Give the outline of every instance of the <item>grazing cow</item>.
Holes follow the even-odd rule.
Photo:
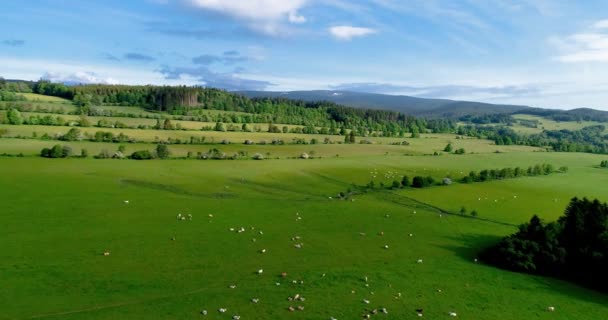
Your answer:
[[[420,264],[423,263],[423,259],[418,259],[417,262],[418,263]]]
[[[225,308],[219,308],[218,312],[219,311],[220,313],[224,313],[228,310]]]
[[[453,312],[449,312],[449,316],[453,317],[457,317],[457,313]]]
[[[109,256],[110,254],[111,253],[107,251],[102,254],[105,256]]]
[[[556,311],[554,310],[556,309],[552,306],[549,306],[547,309],[547,311],[552,312]]]
[[[124,202],[125,204],[129,204],[129,200],[125,200]]]

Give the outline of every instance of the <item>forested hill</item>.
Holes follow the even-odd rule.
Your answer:
[[[239,93],[251,98],[258,97],[279,97],[290,99],[309,101],[329,101],[348,106],[359,108],[379,109],[396,111],[417,116],[427,117],[431,118],[436,117],[442,117],[457,118],[467,115],[477,115],[503,113],[512,113],[531,108],[526,106],[508,105],[502,105],[465,101],[459,101],[443,99],[430,99],[399,95],[392,95],[343,91],[331,91],[318,90],[314,91],[299,91],[281,92],[259,91],[239,91]]]

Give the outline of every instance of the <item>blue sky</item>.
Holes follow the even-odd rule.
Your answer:
[[[589,107],[608,110],[608,2],[601,0],[376,0],[359,1],[339,0],[61,0],[6,0],[0,4],[0,77],[34,80],[44,78],[56,81],[141,84],[202,85],[225,88],[280,91],[318,89],[347,90],[530,105],[553,108]]]

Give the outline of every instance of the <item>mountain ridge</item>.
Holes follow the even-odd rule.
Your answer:
[[[416,116],[437,117],[448,117],[455,118],[472,113],[480,114],[512,113],[534,108],[521,105],[497,104],[469,101],[464,101],[445,99],[424,98],[402,95],[393,95],[336,90],[311,90],[309,91],[234,91],[234,93],[241,94],[250,98],[261,98],[265,97],[276,98],[283,98],[308,101],[329,101],[348,106],[360,108],[378,109],[396,111]]]

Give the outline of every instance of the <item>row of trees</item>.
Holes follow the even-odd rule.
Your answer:
[[[606,127],[602,125],[589,126],[579,130],[546,130],[541,133],[528,135],[524,134],[519,134],[510,128],[501,126],[478,126],[468,125],[460,126],[457,130],[458,134],[493,140],[498,145],[525,145],[550,148],[559,152],[582,152],[608,154],[608,135],[604,134]]]
[[[593,200],[573,198],[566,209],[564,215],[555,222],[545,223],[536,215],[531,218],[530,222],[520,226],[518,232],[503,239],[496,245],[482,252],[481,257],[485,261],[502,268],[517,271],[557,277],[570,280],[599,290],[608,292],[608,278],[605,273],[608,268],[608,205],[597,200]]]
[[[528,167],[526,170],[519,167],[498,169],[482,170],[478,172],[472,171],[466,176],[461,179],[461,183],[483,182],[487,181],[498,180],[521,177],[524,176],[531,176],[548,175],[556,171],[553,165],[544,163]],[[560,167],[558,172],[567,172],[569,168],[565,167]]]
[[[155,153],[148,150],[142,150],[133,152],[128,158],[136,160],[144,160],[157,158],[162,159],[167,159],[171,153],[167,145],[161,144],[156,145]],[[48,158],[66,158],[72,156],[72,148],[64,145],[56,145],[50,148],[43,148],[40,153],[41,157]],[[106,150],[102,150],[95,158],[101,159],[114,158],[120,159],[125,158],[124,153],[126,149],[124,146],[120,146],[116,152],[112,153]],[[80,156],[84,158],[88,157],[88,151],[82,148]]]

